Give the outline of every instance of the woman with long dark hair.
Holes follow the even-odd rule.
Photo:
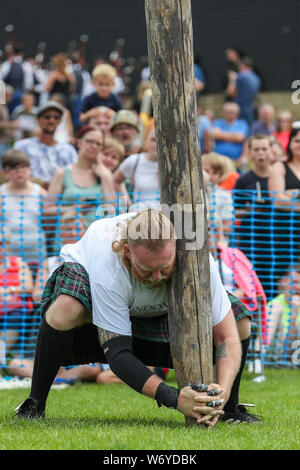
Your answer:
[[[274,215],[273,219],[274,223],[274,251],[272,256],[274,260],[274,281],[279,280],[285,271],[287,266],[291,265],[300,255],[300,123],[294,123],[289,138],[287,149],[287,161],[282,162],[278,161],[271,166],[268,187],[270,195],[273,201]]]

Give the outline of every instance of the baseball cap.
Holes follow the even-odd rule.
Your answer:
[[[116,125],[121,124],[128,124],[134,127],[135,128],[139,131],[139,124],[138,119],[135,115],[135,114],[128,110],[120,110],[112,117],[110,125],[110,130],[112,130]]]
[[[38,117],[41,115],[46,111],[50,109],[54,109],[61,113],[62,116],[64,112],[64,108],[58,103],[54,101],[47,101],[47,102],[38,107],[37,115]]]

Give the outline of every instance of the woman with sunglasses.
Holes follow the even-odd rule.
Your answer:
[[[271,166],[268,184],[268,188],[275,207],[274,214],[274,271],[278,281],[283,276],[287,266],[289,266],[293,260],[300,258],[300,122],[295,122],[289,136],[287,151],[287,161],[277,161]]]
[[[96,219],[96,210],[99,205],[105,203],[113,204],[115,201],[115,194],[112,173],[103,163],[101,157],[101,151],[103,147],[103,136],[100,130],[90,126],[85,126],[79,132],[77,138],[78,159],[75,163],[58,169],[55,174],[48,188],[49,195],[56,196],[56,210],[69,210],[71,205],[81,211],[89,224]]]

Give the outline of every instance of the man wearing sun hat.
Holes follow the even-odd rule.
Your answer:
[[[125,152],[126,156],[128,156],[135,153],[139,153],[141,150],[140,124],[138,117],[132,111],[126,110],[121,110],[112,117],[110,127],[110,131],[113,137],[117,139],[125,148]]]
[[[53,177],[57,168],[74,163],[77,159],[77,153],[74,147],[68,143],[59,143],[55,141],[54,136],[56,130],[61,121],[65,109],[58,103],[54,101],[48,101],[39,107],[37,113],[37,120],[39,128],[37,136],[17,141],[14,145],[15,149],[25,152],[29,157],[32,177],[39,180],[46,188]]]

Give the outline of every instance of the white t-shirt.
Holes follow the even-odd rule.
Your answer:
[[[146,157],[144,153],[130,155],[120,164],[119,169],[128,180],[133,178],[134,188],[134,202],[136,203],[142,201],[144,206],[150,205],[155,201],[159,200],[160,183],[159,178],[158,162],[149,160]]]
[[[109,331],[124,335],[131,336],[131,325],[130,316],[149,317],[159,316],[168,313],[168,299],[166,285],[151,288],[136,279],[132,273],[123,263],[120,255],[112,251],[112,241],[118,239],[120,225],[136,214],[131,213],[112,218],[102,219],[92,223],[81,240],[74,244],[65,245],[61,251],[61,259],[66,262],[75,262],[81,264],[88,273],[91,290],[93,314],[93,323],[97,326]],[[210,254],[210,275],[212,306],[212,321],[213,327],[221,322],[232,307],[221,281],[216,264]]]

